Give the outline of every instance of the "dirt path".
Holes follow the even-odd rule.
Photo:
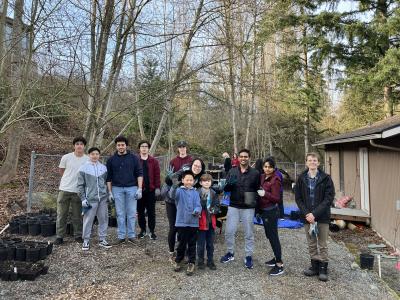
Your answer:
[[[294,296],[298,299],[396,299],[396,297],[377,276],[374,272],[351,268],[353,257],[344,246],[329,239],[330,263],[330,281],[323,283],[316,278],[306,278],[301,275],[302,269],[309,264],[303,229],[296,230],[282,229],[280,231],[285,267],[285,275],[274,278],[267,275],[268,268],[263,265],[266,258],[271,258],[271,250],[261,226],[255,226],[256,248],[254,256],[254,270],[248,270],[243,267],[243,236],[241,231],[237,239],[236,260],[228,264],[217,263],[217,271],[198,271],[190,278],[183,272],[175,274],[167,260],[166,227],[167,222],[164,211],[164,206],[158,203],[157,211],[158,215],[157,233],[159,237],[157,241],[141,240],[134,245],[127,244],[107,250],[99,249],[94,240],[90,253],[82,253],[80,245],[71,241],[62,247],[56,247],[48,260],[50,267],[49,274],[39,277],[35,282],[8,282],[0,281],[0,299],[42,299],[46,298],[71,299],[184,299],[188,298],[203,299],[227,298],[232,299],[286,299]],[[223,235],[217,234],[215,259],[218,260],[225,250]],[[110,228],[110,240],[115,239],[115,228]]]

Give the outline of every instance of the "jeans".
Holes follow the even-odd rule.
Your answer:
[[[58,195],[57,202],[57,211],[56,230],[58,238],[63,238],[66,231],[67,219],[70,207],[71,206],[72,215],[71,219],[74,231],[74,238],[81,237],[82,233],[82,224],[81,209],[82,211],[81,201],[77,193],[69,192],[60,190]]]
[[[270,243],[272,249],[275,257],[276,262],[281,263],[282,263],[281,252],[281,246],[278,234],[278,221],[279,211],[278,207],[275,208],[267,211],[263,210],[262,213],[263,227],[264,225],[265,234]]]
[[[170,253],[175,251],[175,243],[176,239],[177,229],[175,226],[176,217],[177,211],[176,205],[172,203],[166,202],[165,201],[167,216],[169,224],[168,241],[169,249]]]
[[[254,232],[253,234],[254,225],[253,220],[255,209],[249,208],[236,208],[229,206],[227,216],[226,223],[225,236],[225,240],[228,252],[234,253],[235,247],[235,237],[237,230],[238,225],[241,220],[244,228],[245,236],[245,256],[252,256],[254,249]]]
[[[117,232],[118,236],[118,239],[125,239],[126,235],[130,238],[135,238],[136,234],[135,233],[137,202],[135,197],[137,190],[137,186],[127,187],[119,187],[113,186],[112,191],[115,201],[115,205],[117,218],[118,228]]]
[[[191,263],[195,263],[196,253],[196,246],[197,234],[198,228],[194,227],[178,227],[179,240],[178,242],[177,253],[175,261],[179,263],[184,259],[185,255],[186,252],[188,256],[188,262]]]
[[[98,233],[99,241],[105,240],[107,235],[108,223],[108,207],[107,198],[105,198],[100,201],[90,202],[91,208],[84,214],[83,219],[83,231],[82,238],[87,242],[90,240],[93,223],[95,216],[97,216],[98,222]]]
[[[318,260],[324,262],[328,262],[328,250],[327,243],[329,231],[329,224],[323,223],[317,223],[318,233],[318,237],[311,237],[309,234],[310,225],[307,221],[305,225],[306,236],[308,244],[310,256],[312,260]]]
[[[207,251],[207,261],[209,262],[213,262],[214,246],[214,242],[215,232],[210,223],[208,230],[199,230],[198,232],[197,245],[197,251],[198,261],[200,262],[204,262],[204,257],[205,247]]]
[[[146,222],[145,211],[147,211],[148,225],[149,229],[151,233],[154,233],[156,221],[155,210],[155,192],[153,191],[143,191],[143,195],[141,199],[138,200],[137,204],[138,218],[138,222],[139,226],[141,229],[141,231],[145,232],[146,230]]]

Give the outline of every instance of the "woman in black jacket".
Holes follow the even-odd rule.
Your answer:
[[[191,170],[194,175],[194,188],[198,188],[201,187],[200,182],[200,178],[205,172],[205,165],[203,161],[199,158],[195,158],[190,165],[185,165],[178,171],[170,175],[165,178],[165,182],[170,188],[167,197],[165,197],[167,216],[169,224],[168,240],[170,260],[174,264],[175,248],[175,244],[177,231],[175,226],[176,216],[177,208],[176,210],[175,200],[173,197],[175,189],[182,185],[181,178],[182,180],[182,174],[186,171]]]

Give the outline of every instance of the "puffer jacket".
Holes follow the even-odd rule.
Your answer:
[[[99,162],[95,163],[88,161],[80,167],[78,174],[78,182],[77,186],[78,190],[78,195],[82,201],[86,199],[90,202],[97,202],[107,197],[108,193],[106,184],[107,174],[107,167]]]
[[[199,228],[199,214],[201,213],[200,197],[196,189],[192,188],[186,188],[184,186],[177,188],[175,195],[175,201],[177,209],[175,227],[194,227]],[[196,212],[198,215],[195,215]]]
[[[315,196],[314,205],[312,205],[309,195],[310,191],[308,185],[308,170],[306,170],[301,174],[300,174],[297,180],[295,190],[295,200],[304,218],[309,212],[313,214],[316,222],[326,223],[330,223],[330,208],[334,199],[335,193],[334,185],[332,180],[330,176],[321,170],[318,171],[318,177],[315,188]]]

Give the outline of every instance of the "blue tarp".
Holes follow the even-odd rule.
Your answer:
[[[278,222],[278,228],[286,228],[295,229],[303,227],[304,225],[303,223],[297,220],[279,219]],[[259,225],[263,225],[262,220],[263,219],[259,218],[254,217],[254,224]]]
[[[299,211],[299,209],[295,203],[294,205],[286,206],[284,206],[284,215],[290,216],[291,215],[291,211]]]

